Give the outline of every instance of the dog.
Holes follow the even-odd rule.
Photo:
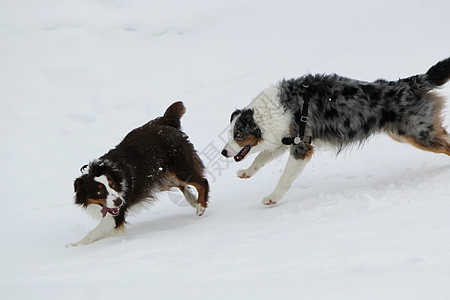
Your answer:
[[[180,119],[185,112],[185,107],[182,102],[176,102],[168,107],[163,117],[159,117],[132,131],[114,148],[101,157],[82,167],[82,175],[74,181],[75,203],[101,219],[99,224],[81,240],[68,246],[86,245],[112,234],[118,230],[123,230],[128,210],[139,203],[153,201],[157,192],[166,191],[174,187],[179,188],[191,206],[195,207],[197,216],[202,216],[207,207],[209,190],[209,185],[204,176],[204,166],[193,145],[189,142],[188,137],[181,129]],[[189,186],[193,186],[197,191],[198,197],[189,191]]]
[[[231,116],[231,137],[221,153],[228,158],[233,157],[236,162],[242,161],[248,154],[259,153],[252,163],[247,169],[238,171],[238,178],[250,178],[264,165],[290,149],[290,154],[284,171],[274,191],[261,202],[266,205],[274,205],[280,200],[300,173],[311,159],[315,150],[327,145],[333,147],[338,153],[344,148],[356,144],[361,144],[371,136],[377,133],[386,133],[396,141],[408,143],[422,150],[450,155],[450,137],[442,124],[441,112],[445,99],[432,90],[445,84],[450,78],[450,57],[431,67],[426,73],[395,81],[377,80],[373,82],[358,81],[336,75],[310,74],[295,79],[283,80],[277,84],[266,89],[255,98],[246,108],[234,111]]]

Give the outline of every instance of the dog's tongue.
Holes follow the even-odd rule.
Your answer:
[[[103,206],[101,210],[102,215],[103,219],[110,210],[108,207],[104,206]]]
[[[112,214],[114,216],[118,215],[119,211],[119,208],[111,208],[104,206],[103,206],[101,210],[102,215],[103,219],[107,214],[108,213]]]

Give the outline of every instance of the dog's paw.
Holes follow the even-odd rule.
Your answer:
[[[64,246],[67,248],[73,248],[78,246],[80,244],[76,243],[69,243]]]
[[[276,198],[269,196],[270,197],[266,197],[262,200],[262,204],[268,206],[272,206],[277,204],[278,200]]]
[[[196,215],[198,216],[202,216],[204,213],[206,209],[206,207],[202,207],[199,203],[196,208]]]
[[[252,177],[250,176],[253,176],[255,172],[248,169],[244,169],[246,170],[240,170],[237,172],[237,176],[240,178],[247,179]]]

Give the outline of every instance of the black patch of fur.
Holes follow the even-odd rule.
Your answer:
[[[256,123],[253,118],[254,113],[254,109],[245,109],[240,111],[239,110],[239,115],[236,120],[235,127],[234,127],[237,133],[238,132],[245,134],[244,135],[248,134],[252,134],[253,135],[257,138],[261,138],[262,134],[260,129]],[[232,121],[233,119],[233,114],[232,116]]]
[[[436,86],[440,86],[444,84],[449,80],[450,80],[450,58],[444,59],[446,60],[441,61],[429,69],[426,74],[428,80],[435,84]]]

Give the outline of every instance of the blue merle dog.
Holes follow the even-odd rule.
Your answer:
[[[386,133],[396,141],[408,143],[422,150],[450,155],[450,137],[443,126],[441,113],[445,100],[433,90],[445,84],[450,78],[450,57],[431,67],[425,74],[417,75],[395,81],[377,80],[373,82],[359,81],[335,75],[306,75],[299,78],[286,80],[264,90],[244,109],[235,111],[231,116],[231,138],[221,153],[226,157],[233,157],[235,161],[241,161],[250,153],[259,153],[249,168],[238,172],[239,178],[249,178],[268,162],[276,158],[290,148],[290,155],[284,172],[275,190],[267,197],[262,200],[264,205],[273,205],[279,201],[310,160],[315,149],[325,144],[334,148],[339,152],[350,145],[361,144],[370,136],[376,133]]]

